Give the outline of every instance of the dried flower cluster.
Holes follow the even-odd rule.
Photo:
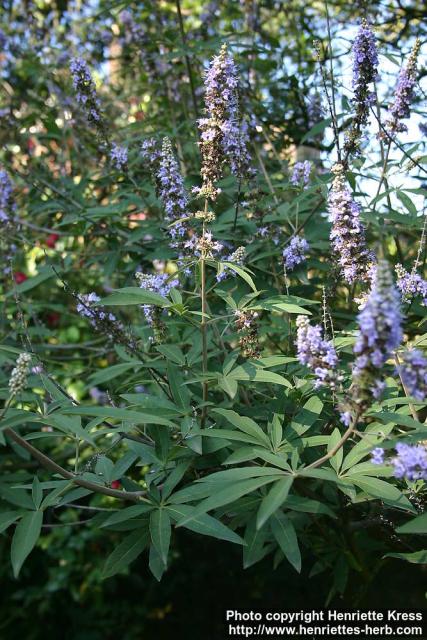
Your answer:
[[[31,360],[31,355],[24,352],[19,355],[16,362],[16,365],[12,371],[9,381],[9,392],[11,396],[14,396],[21,392],[25,388]]]
[[[242,353],[247,358],[258,358],[260,354],[260,348],[258,330],[258,322],[257,324],[258,314],[256,311],[245,309],[235,311],[235,326],[238,333],[240,334],[239,343]]]

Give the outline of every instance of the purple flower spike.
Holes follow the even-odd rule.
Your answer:
[[[288,246],[283,250],[284,266],[285,272],[293,270],[296,266],[300,264],[306,260],[305,252],[309,250],[309,245],[307,241],[301,237],[297,236],[292,238]]]
[[[350,191],[346,186],[344,169],[342,164],[337,164],[331,169],[335,175],[329,197],[328,207],[332,226],[330,237],[333,249],[337,256],[342,275],[350,285],[358,281],[365,282],[369,280],[369,273],[375,258],[366,246],[365,229],[360,218],[361,206],[353,200]]]
[[[423,402],[427,396],[427,360],[419,350],[415,349],[407,350],[403,355],[403,363],[397,367],[399,373],[406,388],[408,393],[416,399]]]
[[[353,378],[357,388],[361,392],[365,391],[370,397],[379,398],[384,388],[382,369],[394,350],[399,347],[403,337],[402,328],[402,317],[400,309],[400,295],[393,283],[388,265],[385,261],[381,261],[377,268],[372,288],[366,303],[358,317],[359,333],[354,348],[356,358],[353,370]]]
[[[331,389],[335,389],[339,378],[335,370],[338,360],[336,352],[332,342],[324,339],[321,325],[311,326],[306,316],[297,316],[296,324],[298,329],[296,345],[297,347],[297,357],[300,363],[306,365],[313,371],[316,376],[315,388],[328,385]]]
[[[400,121],[410,116],[410,106],[414,96],[414,90],[416,85],[417,75],[417,60],[421,44],[420,40],[417,39],[410,55],[406,66],[402,68],[399,74],[394,96],[394,101],[389,109],[390,115],[385,124],[387,131],[391,134],[398,132],[403,132],[407,131],[407,126]]]

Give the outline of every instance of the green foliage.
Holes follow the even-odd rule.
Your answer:
[[[186,37],[182,39],[175,2],[130,3],[134,31],[124,23],[121,6],[103,0],[75,21],[58,4],[35,2],[34,24],[26,21],[21,3],[11,3],[3,27],[9,43],[0,58],[2,145],[0,160],[14,181],[14,222],[1,239],[5,270],[1,280],[0,395],[5,404],[0,423],[0,533],[11,549],[12,574],[17,578],[32,549],[48,547],[55,526],[71,531],[58,543],[61,548],[81,547],[99,535],[104,563],[92,580],[132,574],[132,562],[143,559],[157,581],[174,565],[176,538],[205,536],[231,544],[247,569],[266,558],[279,572],[284,559],[295,572],[331,573],[329,600],[349,589],[352,578],[378,572],[390,558],[425,564],[426,551],[406,551],[406,539],[417,549],[425,532],[425,483],[394,479],[389,465],[372,465],[369,455],[376,445],[391,451],[397,441],[426,444],[426,401],[409,397],[389,361],[385,398],[372,402],[345,443],[336,394],[313,385],[313,374],[296,359],[296,315],[325,325],[341,359],[344,392],[350,390],[359,296],[367,291],[344,283],[331,259],[327,205],[336,153],[329,114],[310,122],[308,102],[319,82],[311,47],[312,37],[327,38],[323,9],[291,3],[286,12],[275,12],[273,2],[261,2],[252,17],[245,3],[223,3],[217,15],[203,17],[203,2],[181,1]],[[257,175],[252,182],[239,180],[225,169],[209,232],[227,248],[221,256],[198,255],[192,247],[184,265],[171,241],[164,208],[148,164],[141,158],[140,145],[150,137],[171,139],[189,192],[201,182],[196,120],[202,116],[203,70],[224,41],[233,53],[242,79],[241,110],[258,123],[250,128],[250,150]],[[425,249],[418,244],[423,227],[419,206],[427,192],[420,182],[427,169],[423,140],[398,143],[385,165],[372,121],[366,155],[351,159],[348,178],[357,200],[366,203],[362,214],[370,246],[392,264],[402,262],[409,271]],[[75,34],[95,76],[109,140],[100,139],[75,97],[68,65],[59,57],[58,41],[70,55],[76,55]],[[357,21],[359,9],[337,2],[330,10],[337,77],[353,34],[342,26]],[[425,347],[424,308],[417,300],[404,305],[406,345]],[[303,233],[310,246],[307,261],[284,274],[283,250],[294,236]],[[33,359],[25,388],[11,399],[8,386],[11,371],[20,352],[28,351]],[[387,2],[381,54],[385,57],[404,17]],[[92,309],[115,317],[98,325],[75,310],[82,296],[95,290],[100,299]],[[293,162],[313,157],[316,168],[306,189],[290,183]],[[139,288],[134,274],[138,272],[161,274],[172,287],[166,294]],[[337,83],[338,126],[343,132],[352,116],[352,105]],[[112,141],[127,147],[129,159],[124,171],[113,166],[107,149]],[[207,231],[195,214],[204,206],[194,197],[189,204],[190,239]],[[236,265],[227,254],[245,244],[246,262]],[[382,87],[380,111],[390,103],[391,85]],[[238,325],[239,314],[251,318],[253,334]],[[413,39],[407,28],[419,19],[408,14],[403,36]],[[422,185],[412,190],[408,172]],[[100,34],[109,32],[111,43],[104,44]],[[257,343],[248,354],[248,337]]]

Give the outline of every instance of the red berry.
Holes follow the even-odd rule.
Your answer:
[[[28,276],[22,272],[15,272],[14,275],[14,279],[17,284],[21,284],[22,283],[28,279]]]
[[[120,481],[119,480],[115,480],[111,482],[111,488],[114,489],[120,489],[121,485]]]
[[[54,248],[58,239],[59,239],[59,235],[55,233],[50,233],[52,234],[49,234],[46,240],[46,245],[50,248]]]
[[[46,322],[49,327],[54,328],[58,326],[61,317],[60,313],[54,311],[47,314],[46,315]]]

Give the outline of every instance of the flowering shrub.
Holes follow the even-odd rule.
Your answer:
[[[288,94],[277,97],[274,87],[279,67],[271,69],[254,45],[249,58],[232,37],[215,51],[206,36],[216,11],[185,19],[178,6],[159,12],[165,35],[181,24],[179,49],[155,38],[150,6],[111,14],[98,38],[66,42],[67,60],[49,59],[45,85],[37,88],[47,103],[30,112],[30,97],[14,92],[0,106],[11,115],[0,172],[0,220],[3,252],[2,293],[1,391],[4,402],[0,426],[0,530],[10,536],[12,568],[17,577],[47,523],[65,523],[89,507],[94,516],[80,525],[116,534],[103,570],[104,578],[123,571],[142,553],[159,581],[173,560],[174,531],[179,528],[241,546],[245,568],[270,555],[274,567],[286,560],[298,573],[304,565],[316,573],[333,570],[329,599],[345,591],[349,576],[391,556],[421,564],[426,556],[414,534],[425,533],[427,364],[423,326],[426,293],[424,188],[410,186],[427,172],[422,140],[410,138],[411,109],[417,108],[419,68],[423,63],[418,39],[403,54],[395,88],[382,77],[388,51],[372,20],[353,21],[353,48],[335,57],[320,20],[321,41],[307,59],[322,79],[323,97],[314,91],[302,114],[293,114],[294,130],[278,130],[276,109],[288,109]],[[5,82],[18,85],[19,63],[29,52],[16,51],[0,71]],[[337,79],[347,65],[354,64],[351,93]],[[206,46],[187,46],[187,28]],[[240,15],[257,33],[256,15]],[[12,48],[15,24],[4,33]],[[142,87],[132,88],[142,73]]]

